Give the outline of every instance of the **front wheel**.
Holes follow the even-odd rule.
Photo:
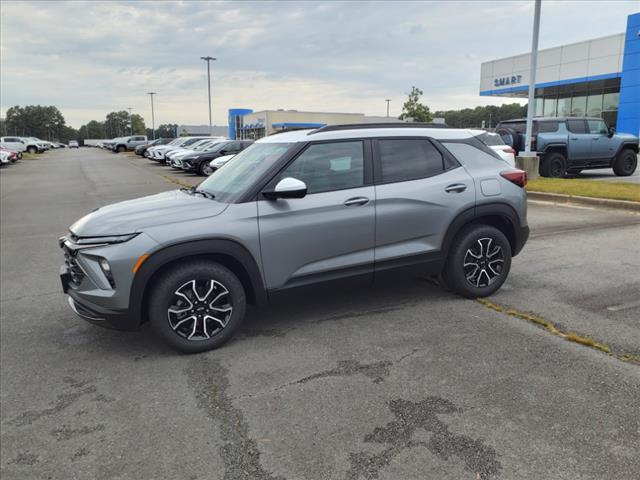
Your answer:
[[[217,348],[230,339],[243,321],[246,309],[246,297],[244,289],[237,276],[223,265],[210,261],[197,261],[177,266],[165,273],[153,287],[153,291],[149,299],[149,315],[152,328],[163,340],[178,350],[189,353],[200,352]]]
[[[613,165],[614,173],[618,176],[628,176],[632,175],[635,171],[637,167],[637,154],[633,150],[629,149],[624,149],[616,159]]]
[[[37,153],[37,148],[33,146],[29,146],[27,149],[28,153],[33,154]]]
[[[205,176],[210,176],[214,171],[215,170],[211,167],[210,162],[206,161],[202,161],[199,167],[199,174]]]
[[[540,175],[544,177],[556,178],[560,178],[564,177],[567,169],[567,166],[565,157],[562,153],[554,152],[547,155],[542,160],[540,164],[539,171]]]
[[[469,298],[486,297],[497,291],[502,285],[506,279],[510,270],[512,256],[510,243],[504,234],[496,228],[489,225],[473,224],[466,227],[456,236],[448,256],[443,275],[446,284],[452,291]]]
[[[117,152],[120,153],[124,152],[126,149],[127,148],[122,145],[121,145],[117,147]]]

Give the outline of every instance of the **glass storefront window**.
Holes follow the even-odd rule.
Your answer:
[[[543,115],[547,117],[555,117],[556,115],[556,109],[557,99],[555,98],[545,98],[544,101],[544,110]]]
[[[603,111],[617,111],[618,109],[619,97],[619,93],[606,93],[603,97]]]
[[[535,101],[535,111],[534,116],[539,117],[543,116],[543,99],[541,98],[536,98]]]
[[[557,115],[560,117],[566,116],[570,116],[571,114],[571,99],[570,97],[568,98],[562,98],[558,99],[557,110]]]
[[[589,95],[587,98],[587,116],[594,117],[600,117],[602,112],[602,108],[603,96],[602,94],[597,94],[593,95]]]
[[[586,108],[587,96],[579,96],[572,99],[571,112],[571,116],[585,116]]]

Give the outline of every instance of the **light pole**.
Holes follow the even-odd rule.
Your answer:
[[[153,96],[157,93],[155,92],[148,92],[146,93],[150,96],[151,102],[152,124],[152,135],[154,141],[155,139],[155,130],[154,111],[154,107]]]
[[[129,110],[129,114],[130,128],[130,135],[134,136],[133,135],[133,128],[132,117],[131,110],[132,112],[132,107],[127,107],[127,110]]]
[[[387,119],[390,115],[389,114],[389,107],[391,99],[387,99],[385,100],[387,104],[386,108],[387,107],[386,113]]]
[[[531,156],[532,123],[535,107],[535,86],[537,62],[538,46],[541,0],[535,0],[534,18],[533,27],[532,43],[530,65],[528,100],[526,127],[525,156]]]
[[[209,113],[209,125],[210,129],[209,133],[212,134],[212,114],[211,93],[211,89],[210,66],[210,62],[216,60],[216,58],[209,56],[204,57],[199,57],[207,62],[208,91]]]

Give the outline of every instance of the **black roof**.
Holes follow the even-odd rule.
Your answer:
[[[428,122],[382,122],[378,123],[365,123],[347,124],[329,125],[313,130],[306,135],[330,131],[334,131],[358,129],[392,128],[452,128],[445,124]]]
[[[599,117],[590,117],[578,116],[568,117],[534,117],[532,121],[554,121],[577,120],[603,120]],[[527,118],[523,118],[517,119],[505,120],[498,123],[526,122]]]

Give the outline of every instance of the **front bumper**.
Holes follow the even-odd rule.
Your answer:
[[[191,161],[183,161],[181,167],[180,167],[183,171],[188,172],[195,172],[197,168],[197,166]]]

